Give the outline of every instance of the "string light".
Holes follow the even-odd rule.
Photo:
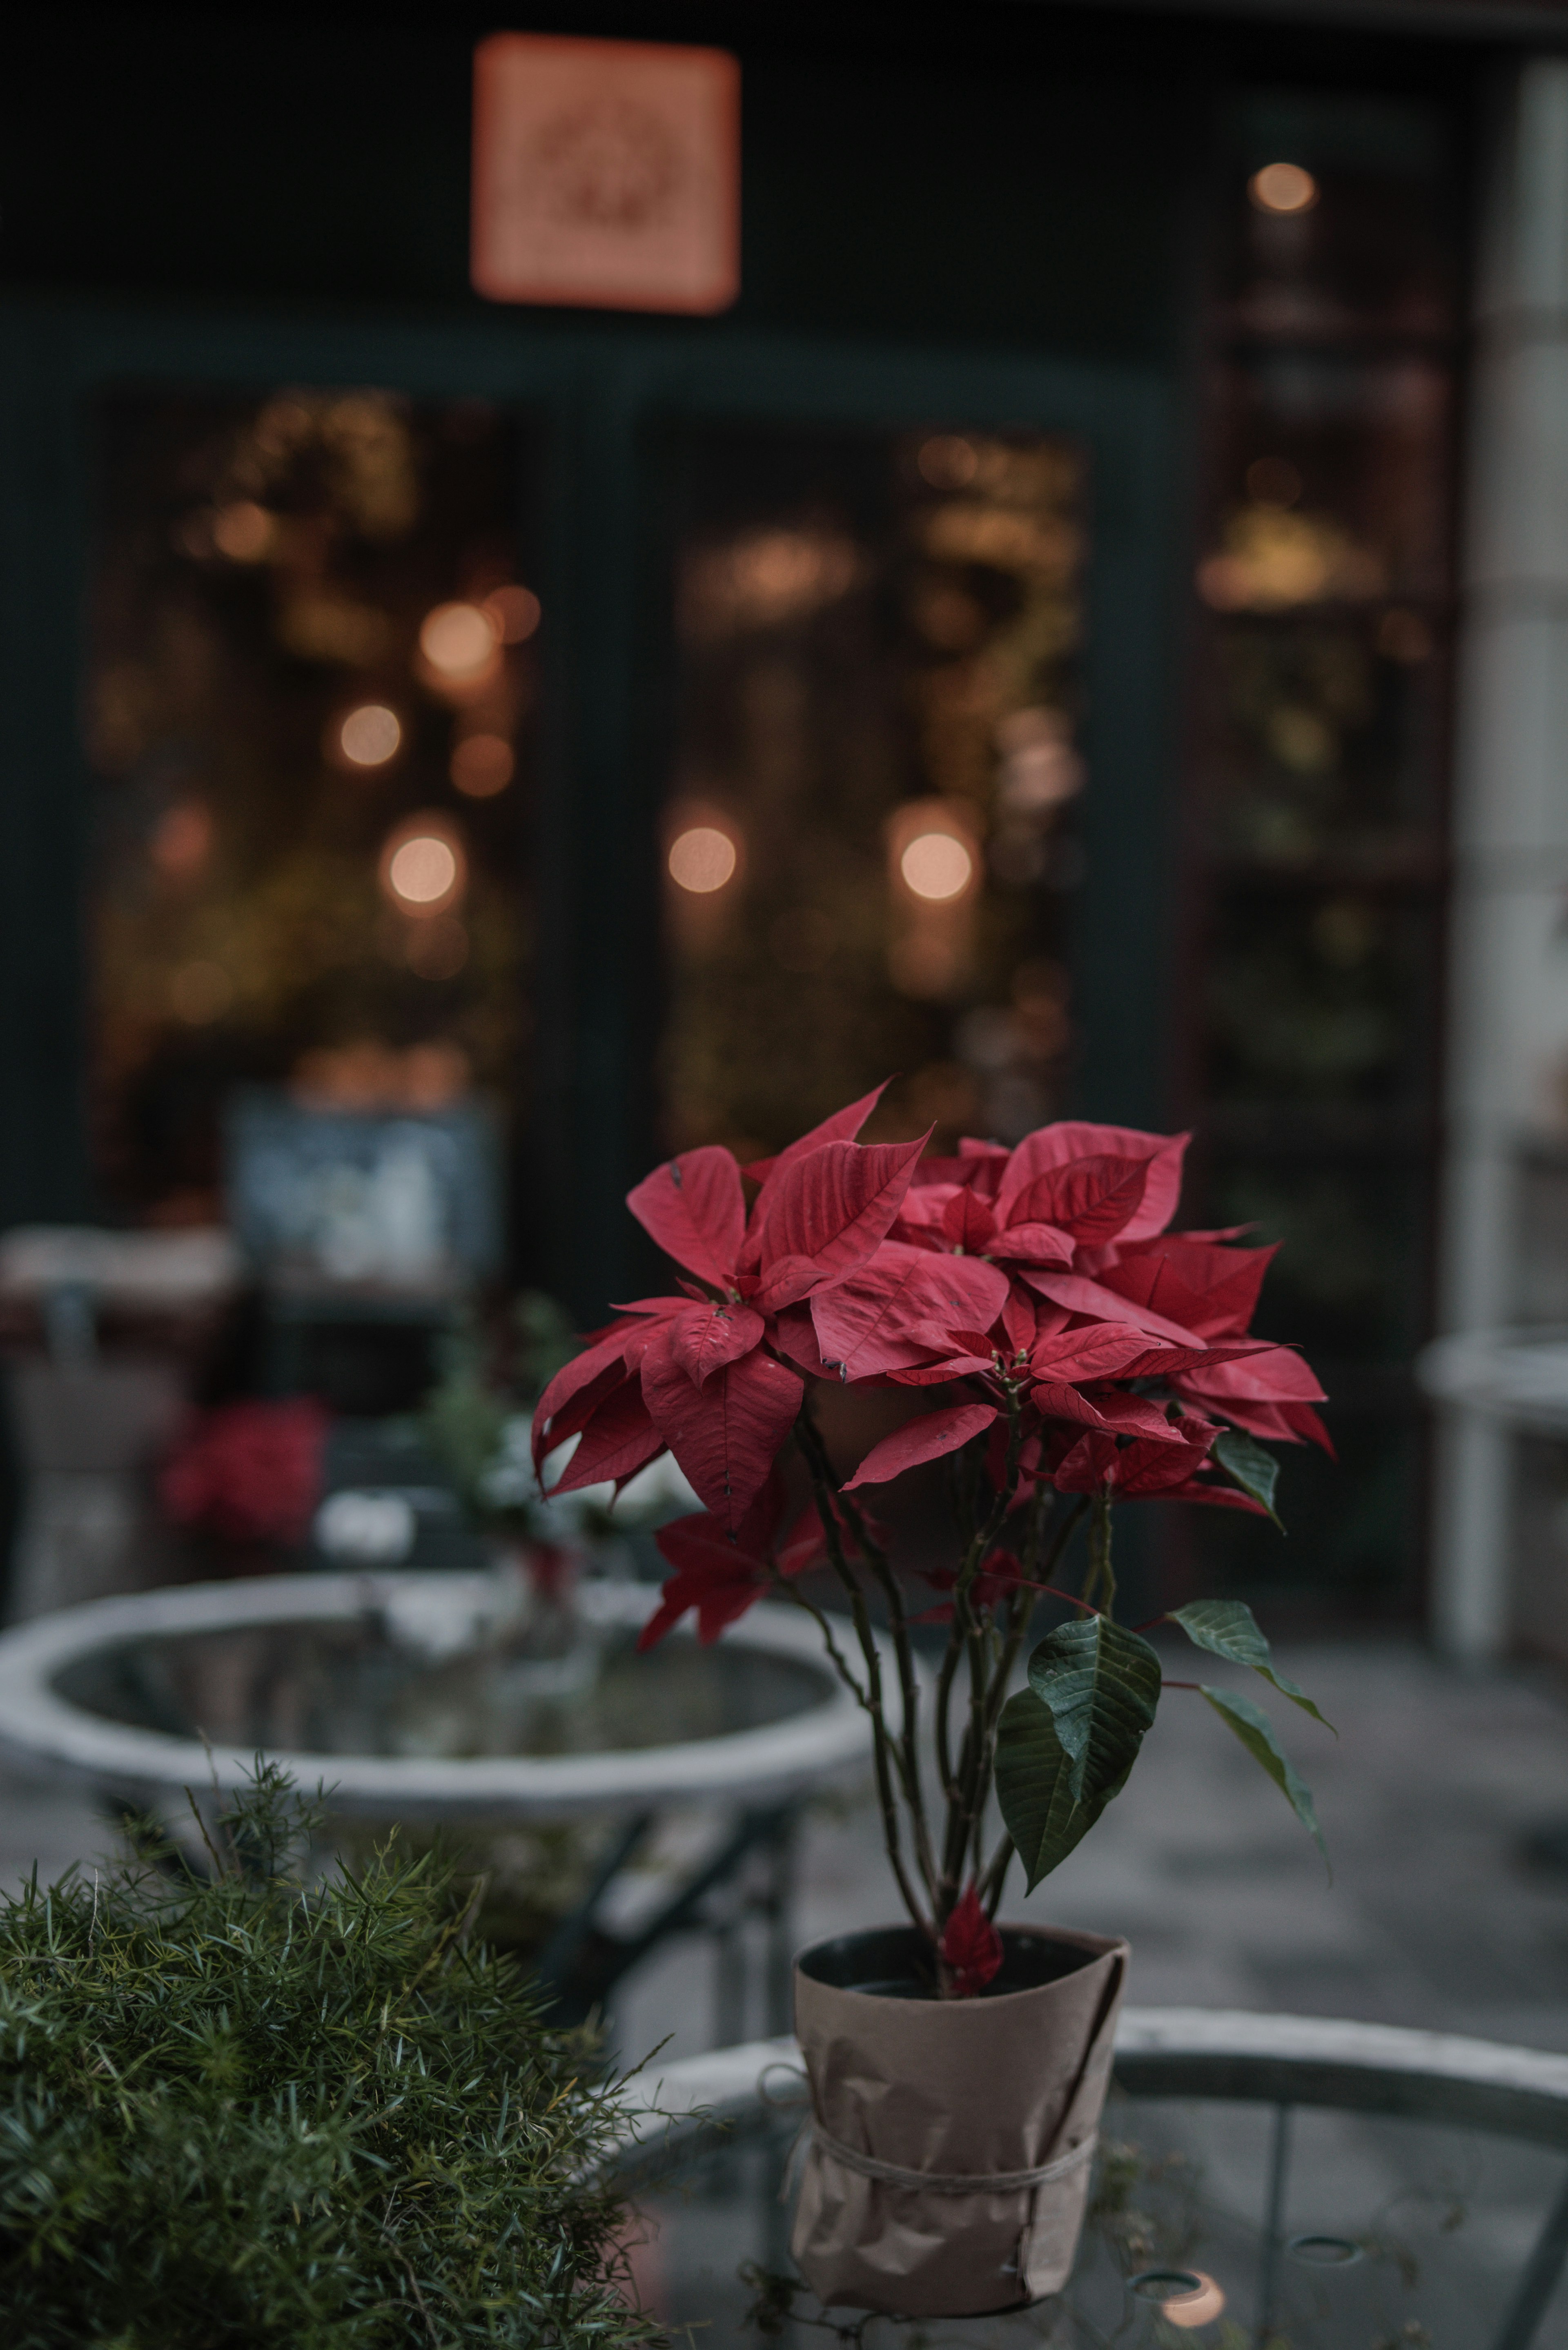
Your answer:
[[[899,871],[906,886],[918,899],[939,902],[953,899],[965,892],[973,877],[973,859],[966,845],[948,832],[931,831],[919,834],[905,846],[899,860]]]
[[[668,870],[679,888],[694,894],[709,894],[722,889],[735,873],[739,858],[735,843],[729,834],[712,825],[700,825],[684,829],[671,844],[668,856]]]
[[[386,705],[373,703],[358,706],[345,716],[338,731],[338,743],[344,757],[356,766],[371,767],[384,764],[395,755],[402,741],[402,727],[395,712]]]

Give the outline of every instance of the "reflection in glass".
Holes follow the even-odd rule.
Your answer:
[[[665,829],[670,997],[660,1066],[667,1141],[677,1148],[721,1139],[748,1157],[774,1148],[894,1072],[900,1072],[872,1131],[1020,1134],[1058,1107],[1072,1055],[1064,917],[1076,868],[1073,805],[1084,781],[1076,735],[1085,480],[1082,455],[1067,442],[1023,432],[872,433],[735,425],[692,434],[677,459],[675,740]]]
[[[1425,1333],[1446,848],[1444,831],[1457,259],[1441,118],[1434,109],[1380,101],[1257,96],[1238,101],[1231,121],[1232,178],[1220,219],[1209,384],[1210,462],[1195,581],[1198,612],[1189,920],[1195,955],[1184,1122],[1196,1128],[1189,1213],[1286,1247],[1264,1290],[1260,1330],[1310,1349],[1329,1389],[1341,1466],[1290,1455],[1282,1467],[1281,1507],[1293,1539],[1271,1547],[1250,1525],[1178,1530],[1170,1539],[1203,1555],[1170,1561],[1172,1575],[1293,1584],[1304,1601],[1407,1607],[1416,1586],[1420,1430],[1407,1367]]]
[[[528,753],[529,662],[539,603],[519,579],[516,517],[527,450],[514,422],[475,402],[422,406],[382,392],[306,390],[254,398],[170,391],[115,395],[103,403],[87,744],[96,779],[92,1109],[99,1191],[110,1211],[176,1222],[218,1212],[222,1105],[238,1081],[287,1082],[322,1104],[439,1104],[472,1087],[515,1101],[525,938],[518,793],[503,791]]]

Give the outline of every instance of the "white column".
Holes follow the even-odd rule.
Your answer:
[[[1456,876],[1450,962],[1447,1158],[1439,1311],[1445,1331],[1493,1326],[1513,1312],[1512,1152],[1521,1131],[1552,1115],[1552,1080],[1568,1055],[1568,949],[1555,938],[1568,888],[1568,60],[1533,59],[1518,69],[1493,161],[1479,276],[1462,593],[1454,826]],[[1434,1632],[1449,1652],[1476,1659],[1497,1653],[1506,1642],[1509,1616],[1509,1438],[1490,1425],[1445,1413],[1439,1433],[1436,1500]]]

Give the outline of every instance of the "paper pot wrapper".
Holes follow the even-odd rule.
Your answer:
[[[913,1929],[885,1929],[815,1945],[796,1961],[795,2022],[809,2080],[813,2114],[790,2249],[799,2270],[822,2302],[913,2318],[957,2318],[1014,2308],[1061,2290],[1072,2267],[1090,2184],[1095,2139],[1109,2075],[1129,1945],[1087,1933],[1015,1927],[1002,1929],[1006,1959],[998,1987],[966,2001],[911,1996],[922,1947]]]

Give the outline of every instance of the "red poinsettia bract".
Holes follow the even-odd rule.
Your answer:
[[[1011,1456],[1020,1499],[1044,1480],[1063,1492],[1187,1500],[1254,1511],[1262,1506],[1214,1453],[1224,1431],[1331,1447],[1315,1409],[1323,1391],[1294,1348],[1249,1336],[1271,1249],[1238,1246],[1236,1232],[1171,1232],[1186,1140],[1075,1120],[1044,1127],[1012,1148],[966,1140],[954,1159],[922,1159],[923,1141],[864,1145],[855,1139],[881,1094],[878,1087],[763,1164],[743,1170],[728,1149],[709,1145],[670,1159],[629,1193],[630,1210],[681,1271],[678,1292],[628,1304],[547,1387],[534,1422],[536,1462],[575,1436],[578,1440],[554,1492],[627,1480],[668,1448],[706,1507],[660,1538],[674,1572],[646,1641],[695,1606],[702,1637],[711,1638],[787,1567],[774,1547],[782,1508],[768,1485],[814,1380],[910,1390],[911,1417],[870,1450],[844,1484],[848,1493],[977,1441],[999,1486]]]

